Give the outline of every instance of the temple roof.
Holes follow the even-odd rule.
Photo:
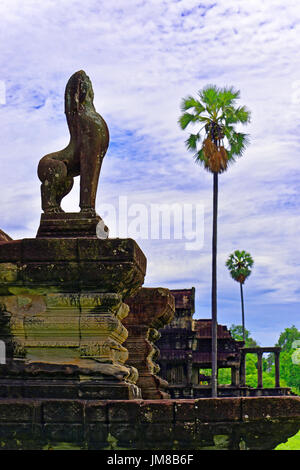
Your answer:
[[[193,314],[195,310],[195,288],[193,287],[189,289],[185,289],[171,290],[171,292],[175,299],[175,308],[178,309],[184,309],[191,310]]]
[[[211,319],[196,319],[198,320],[194,320],[194,329],[196,332],[196,337],[199,338],[211,338],[212,329],[211,325],[212,321]],[[222,338],[232,338],[230,332],[227,328],[227,326],[218,324],[217,328],[217,334],[219,339]]]

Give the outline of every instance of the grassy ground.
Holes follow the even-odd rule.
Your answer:
[[[296,435],[292,437],[285,443],[283,443],[277,446],[275,450],[300,450],[300,430]]]

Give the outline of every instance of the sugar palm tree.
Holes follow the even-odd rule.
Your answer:
[[[214,85],[208,85],[198,92],[198,98],[190,96],[182,100],[181,110],[182,114],[179,120],[180,125],[183,130],[189,125],[197,126],[196,133],[190,135],[186,141],[187,148],[192,151],[196,162],[203,165],[205,169],[213,174],[213,225],[212,248],[212,396],[217,397],[217,224],[218,202],[218,174],[227,170],[229,164],[233,163],[237,157],[242,155],[248,142],[248,135],[236,131],[235,124],[247,124],[250,120],[250,111],[244,106],[236,107],[236,100],[240,97],[240,92],[231,87],[219,88]]]
[[[249,253],[243,250],[243,251],[236,250],[234,253],[230,254],[226,262],[226,266],[228,267],[231,277],[236,281],[240,283],[241,304],[242,312],[242,321],[243,341],[245,341],[245,325],[244,304],[243,289],[243,285],[246,279],[250,276],[252,267],[254,263],[253,259]]]

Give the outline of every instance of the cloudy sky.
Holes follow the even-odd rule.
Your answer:
[[[134,218],[134,211],[140,207],[150,215],[152,204],[187,204],[204,208],[203,247],[192,251],[186,249],[186,239],[137,239],[148,259],[148,267],[145,285],[178,288],[196,287],[197,301],[196,318],[210,317],[212,176],[194,163],[192,155],[184,147],[188,132],[183,132],[177,124],[182,96],[193,95],[206,84],[231,85],[241,91],[240,102],[252,111],[252,120],[246,131],[250,134],[251,144],[242,158],[220,177],[219,194],[218,283],[218,318],[220,323],[229,325],[241,323],[239,287],[230,277],[224,265],[228,254],[237,249],[245,249],[251,253],[255,261],[253,272],[245,284],[246,326],[261,346],[272,346],[285,328],[295,325],[299,328],[300,227],[299,204],[300,143],[300,7],[298,1],[221,0],[217,1],[177,0],[88,0],[84,2],[72,0],[5,0],[0,3],[1,25],[0,35],[1,61],[0,113],[1,125],[0,176],[1,182],[0,227],[14,238],[35,237],[41,212],[39,181],[36,175],[37,162],[44,154],[64,148],[69,139],[63,108],[64,89],[69,76],[79,69],[85,70],[92,80],[97,111],[105,118],[110,130],[110,146],[103,164],[97,199],[97,211],[101,216],[106,211],[106,224],[115,225],[108,207],[119,211],[119,196],[127,198],[129,211],[125,218],[129,224]],[[78,181],[74,189],[64,200],[63,206],[66,211],[78,211]]]

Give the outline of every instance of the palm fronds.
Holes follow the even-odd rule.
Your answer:
[[[196,124],[200,122],[205,125],[197,133],[191,134],[186,141],[187,148],[194,153],[196,161],[204,166],[208,171],[220,173],[227,169],[228,164],[233,163],[236,157],[242,156],[246,147],[249,143],[249,135],[235,131],[234,124],[246,124],[250,122],[250,111],[244,106],[236,107],[236,101],[240,96],[240,92],[232,87],[226,87],[220,88],[215,85],[208,85],[198,92],[199,99],[189,96],[182,100],[181,109],[183,113],[179,119],[179,123],[182,129],[186,129],[189,124]],[[207,146],[208,140],[209,138],[214,147],[214,151],[209,151]],[[200,135],[205,128],[203,137]]]
[[[245,282],[246,278],[250,276],[252,267],[254,263],[253,259],[249,253],[243,250],[242,251],[236,250],[234,253],[230,254],[226,262],[226,265],[229,271],[231,276],[234,280],[243,284]]]
[[[185,112],[179,119],[179,123],[182,129],[185,129],[189,123],[197,121],[196,120],[196,117],[192,114]]]
[[[196,134],[190,134],[189,138],[186,141],[186,145],[189,150],[196,150],[197,146],[197,142],[202,139],[201,138],[200,133]]]

